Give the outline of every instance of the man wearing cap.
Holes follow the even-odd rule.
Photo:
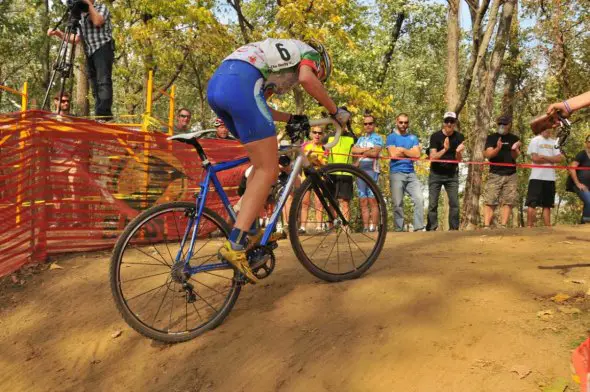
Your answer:
[[[435,231],[438,227],[438,203],[441,189],[444,185],[449,201],[449,226],[450,230],[459,230],[459,195],[458,164],[447,162],[432,162],[429,180],[429,202],[426,231]],[[452,160],[461,161],[463,152],[465,148],[464,143],[464,136],[455,130],[457,119],[456,113],[452,112],[446,112],[443,117],[443,128],[439,131],[432,134],[430,138],[429,157],[432,160]]]
[[[518,179],[515,166],[502,166],[493,164],[516,164],[516,159],[520,153],[521,142],[517,136],[511,133],[512,121],[512,117],[504,115],[497,119],[498,130],[486,139],[484,155],[491,164],[487,183],[484,192],[484,228],[489,228],[492,221],[495,208],[499,205],[502,205],[499,227],[505,228],[509,219],[513,206],[518,202]]]

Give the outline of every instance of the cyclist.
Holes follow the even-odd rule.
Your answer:
[[[590,91],[588,91],[575,97],[570,98],[563,101],[552,104],[548,107],[546,111],[548,115],[552,115],[558,112],[563,116],[568,117],[572,113],[582,108],[590,106]]]
[[[231,264],[251,281],[256,282],[256,278],[252,272],[247,260],[246,253],[247,235],[254,236],[250,241],[259,241],[262,233],[257,233],[254,223],[278,174],[278,158],[276,133],[274,121],[287,122],[287,132],[294,135],[300,131],[310,129],[307,117],[278,111],[270,107],[266,101],[272,94],[284,94],[298,84],[309,94],[328,110],[332,117],[341,124],[345,124],[350,117],[350,113],[342,108],[338,108],[323,85],[329,78],[332,68],[330,57],[322,44],[308,44],[298,40],[269,38],[263,41],[248,44],[239,48],[227,57],[216,71],[209,82],[207,95],[210,106],[234,136],[238,138],[244,146],[254,168],[250,176],[239,214],[228,239],[219,251],[219,256]]]

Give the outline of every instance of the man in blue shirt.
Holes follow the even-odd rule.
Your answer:
[[[418,139],[415,135],[408,133],[409,121],[408,114],[402,113],[396,117],[396,130],[389,134],[386,140],[386,145],[390,158],[390,186],[394,210],[394,217],[395,231],[399,232],[403,232],[404,222],[403,200],[405,192],[409,195],[414,205],[414,216],[413,223],[414,231],[420,231],[424,229],[424,204],[421,184],[414,170],[414,164],[412,160],[403,158],[419,158],[420,154],[420,144]]]

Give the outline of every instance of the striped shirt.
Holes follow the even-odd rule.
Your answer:
[[[105,21],[101,27],[96,27],[91,21],[89,13],[84,13],[81,19],[80,26],[85,44],[84,46],[87,56],[91,56],[94,52],[104,45],[112,40],[112,27],[110,17],[110,13],[106,5],[97,2],[93,5],[98,14],[102,15]]]

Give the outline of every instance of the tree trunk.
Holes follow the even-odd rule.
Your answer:
[[[304,114],[305,108],[304,95],[299,85],[293,89],[294,98],[296,107],[296,114]]]
[[[448,110],[454,110],[458,102],[459,98],[458,84],[459,76],[458,60],[459,56],[460,27],[459,18],[460,0],[449,0],[449,6],[447,18],[447,24],[448,28],[447,33],[447,43],[446,84],[445,100]]]
[[[43,32],[43,44],[41,50],[41,59],[42,75],[42,84],[43,88],[47,88],[49,84],[51,71],[50,48],[50,37],[47,37],[46,33],[50,27],[49,10],[49,0],[44,0],[43,5],[41,17],[41,32]]]
[[[405,18],[404,12],[397,13],[396,22],[392,29],[389,46],[384,55],[380,72],[377,78],[377,82],[379,86],[383,86],[386,78],[387,73],[395,48],[398,39],[401,33],[401,29]]]
[[[75,68],[75,80],[76,84],[75,105],[79,116],[87,117],[90,115],[89,98],[88,100],[89,92],[89,82],[86,67],[86,57],[81,46],[77,48],[76,59],[77,66]]]
[[[502,12],[494,46],[489,63],[478,70],[479,96],[477,102],[475,124],[471,135],[473,150],[469,153],[474,161],[484,161],[483,151],[491,120],[494,100],[494,94],[497,82],[499,76],[508,38],[516,0],[506,0],[502,8]],[[473,229],[479,225],[480,213],[479,203],[481,194],[483,165],[470,165],[468,171],[467,184],[464,197],[462,226],[465,230]]]
[[[516,89],[519,79],[518,61],[520,54],[520,50],[518,44],[519,29],[518,8],[518,3],[515,6],[513,21],[510,31],[509,52],[508,63],[510,67],[505,67],[505,78],[506,76],[502,101],[502,107],[501,114],[513,117],[514,113],[514,106]]]

